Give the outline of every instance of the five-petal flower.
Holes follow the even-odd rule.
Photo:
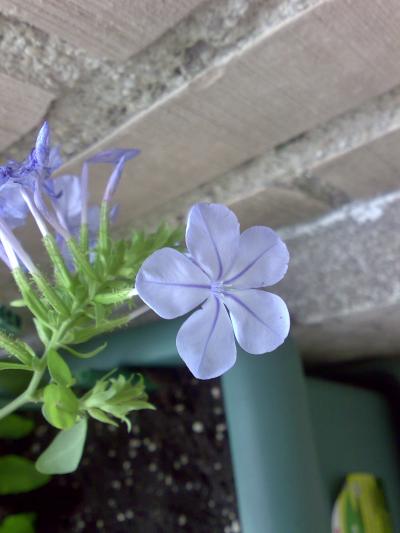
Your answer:
[[[164,248],[155,252],[143,264],[136,277],[136,288],[141,299],[160,316],[167,319],[176,318],[200,306],[182,325],[177,336],[177,348],[180,355],[195,377],[205,379],[220,376],[235,364],[236,358],[235,336],[241,348],[254,355],[269,352],[281,345],[288,334],[290,322],[287,306],[279,296],[262,290],[263,287],[273,285],[283,278],[287,270],[289,255],[285,244],[272,229],[262,226],[252,227],[240,234],[239,222],[233,212],[223,205],[199,203],[193,206],[189,214],[186,232],[187,255],[170,248]]]

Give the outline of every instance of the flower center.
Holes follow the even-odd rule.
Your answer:
[[[221,281],[215,281],[211,283],[211,289],[212,293],[217,294],[222,294],[224,291],[224,283]]]

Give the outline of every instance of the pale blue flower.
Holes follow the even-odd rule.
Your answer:
[[[283,343],[289,332],[290,320],[286,305],[279,296],[265,291],[261,287],[274,285],[284,277],[288,267],[289,255],[285,244],[272,229],[262,226],[251,227],[240,235],[239,223],[233,212],[223,205],[199,203],[193,206],[189,214],[186,232],[186,240],[189,256],[170,248],[164,248],[153,253],[143,264],[136,278],[136,288],[141,299],[160,316],[167,319],[176,318],[200,306],[182,325],[177,336],[177,347],[179,354],[195,377],[205,379],[220,376],[235,364],[236,357],[235,337],[242,349],[252,354],[262,354],[273,350]]]

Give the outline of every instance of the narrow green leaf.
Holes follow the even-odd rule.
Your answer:
[[[19,415],[15,414],[11,414],[6,417],[0,420],[0,438],[9,439],[19,439],[24,437],[28,435],[32,431],[34,427],[34,423],[31,419],[25,418]]]
[[[15,455],[8,455],[0,457],[0,495],[13,494],[28,492],[36,489],[46,484],[50,479],[50,477],[37,471],[33,462],[23,457]]]
[[[35,533],[34,523],[36,519],[36,513],[18,513],[20,514],[11,515],[7,516],[0,524],[0,533]]]
[[[12,301],[9,304],[11,307],[20,308],[26,307],[26,302],[22,299],[16,299]]]
[[[19,363],[12,363],[1,361],[0,362],[0,371],[3,370],[17,370],[32,371],[32,369],[31,368]]]
[[[69,389],[58,384],[53,383],[46,386],[43,392],[43,402],[44,402],[42,410],[43,415],[50,424],[59,429],[69,429],[75,424],[79,408],[79,401],[73,392]]]
[[[73,385],[75,381],[67,364],[64,360],[55,350],[51,350],[48,354],[47,359],[48,368],[52,379],[55,382],[66,387],[69,387]]]
[[[6,351],[10,355],[16,358],[26,365],[30,364],[35,355],[31,348],[24,342],[7,334],[4,332],[0,331],[0,347]]]
[[[133,295],[134,295],[132,287],[122,289],[113,292],[98,294],[95,296],[94,301],[101,304],[110,305],[122,303],[128,300],[132,299]]]
[[[70,429],[59,432],[47,449],[40,455],[36,462],[36,469],[43,474],[64,474],[74,472],[77,468],[81,459],[87,432],[87,420],[84,418]]]
[[[69,352],[73,355],[79,358],[86,359],[88,359],[96,355],[102,351],[107,347],[107,342],[105,342],[94,350],[87,352],[81,352],[74,349],[67,345],[63,345],[62,348]]]

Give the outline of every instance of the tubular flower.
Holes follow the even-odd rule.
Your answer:
[[[290,320],[286,304],[279,296],[262,290],[263,287],[274,285],[284,277],[288,267],[289,255],[286,245],[272,229],[262,226],[252,227],[240,234],[239,222],[233,212],[223,205],[199,203],[193,206],[189,214],[186,232],[186,242],[189,256],[170,248],[164,248],[153,253],[143,264],[137,275],[136,282],[137,292],[144,302],[163,318],[170,319],[183,315],[200,306],[181,326],[176,341],[179,354],[195,377],[202,379],[218,377],[234,365],[236,358],[235,336],[239,345],[250,354],[262,354],[273,350],[283,343],[289,332]]]

